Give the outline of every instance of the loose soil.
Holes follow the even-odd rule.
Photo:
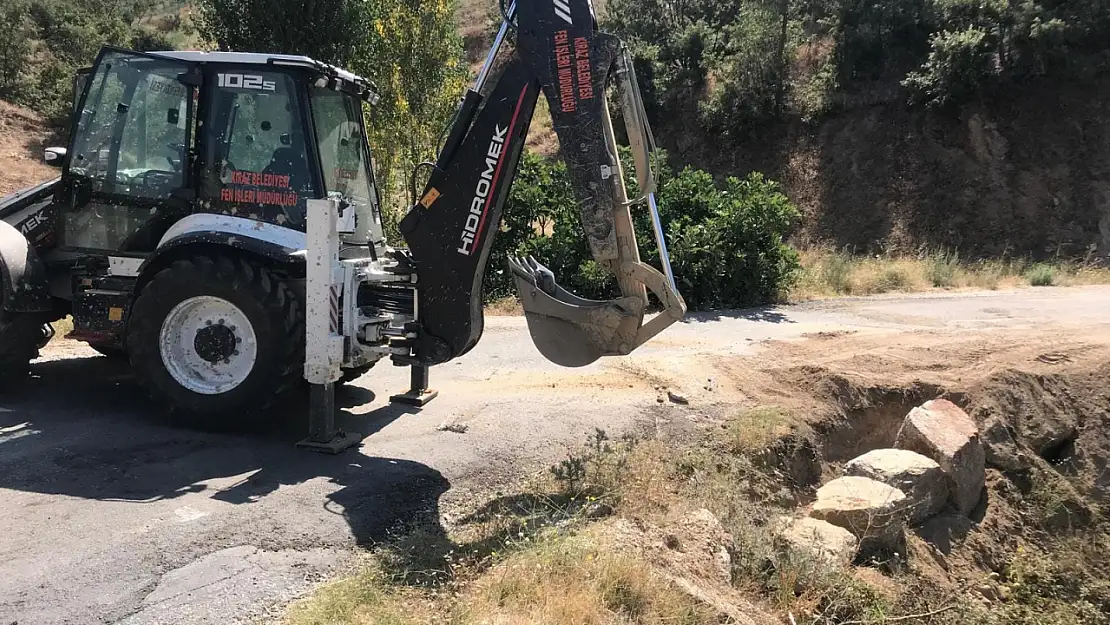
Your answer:
[[[0,183],[0,197],[47,180],[57,175],[55,170],[42,163],[42,150],[50,144],[51,134],[42,118],[27,109],[0,100]]]

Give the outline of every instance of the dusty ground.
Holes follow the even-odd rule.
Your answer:
[[[389,407],[387,396],[405,387],[405,372],[385,364],[341,394],[344,424],[367,435],[360,448],[333,458],[296,450],[291,444],[304,433],[303,406],[289,406],[268,433],[204,434],[165,425],[140,396],[127,372],[81,346],[64,342],[51,346],[35,367],[36,379],[18,394],[0,398],[0,575],[0,622],[31,624],[82,623],[230,623],[262,615],[349,562],[356,546],[376,542],[399,524],[423,517],[449,528],[474,498],[561,458],[598,426],[614,433],[631,426],[700,421],[738,404],[813,402],[807,382],[828,384],[827,369],[860,378],[927,379],[931,391],[968,376],[1003,371],[1010,365],[1047,370],[1082,359],[1104,360],[1110,343],[1110,288],[1089,287],[959,295],[845,300],[690,319],[631,356],[573,370],[554,368],[535,352],[519,317],[492,317],[480,346],[458,362],[432,370],[432,382],[442,396],[420,412]],[[689,406],[657,402],[660,384],[688,397]],[[845,443],[882,434],[871,427],[828,437]],[[876,394],[886,409],[859,414],[898,413],[903,404]],[[462,434],[439,429],[447,421],[467,428]]]
[[[48,133],[44,129],[44,123],[38,116],[24,108],[0,100],[0,161],[3,165],[0,175],[0,196],[49,179],[57,175],[57,171],[43,164],[42,157],[43,149],[49,141]]]

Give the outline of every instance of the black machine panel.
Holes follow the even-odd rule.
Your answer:
[[[509,64],[455,155],[446,166],[433,172],[421,200],[399,224],[420,277],[418,288],[420,319],[423,330],[416,348],[417,359],[425,364],[438,364],[468,351],[481,336],[483,325],[481,288],[485,267],[501,217],[501,212],[518,164],[538,95],[538,84],[532,78],[531,73],[518,58]]]

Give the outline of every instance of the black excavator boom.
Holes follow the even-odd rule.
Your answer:
[[[578,298],[557,285],[551,272],[534,259],[511,259],[508,267],[515,279],[535,345],[548,359],[565,366],[582,366],[607,355],[625,355],[685,315],[686,306],[675,287],[656,206],[650,160],[654,147],[628,52],[618,37],[598,31],[590,0],[518,0],[502,12],[505,20],[476,85],[465,95],[423,192],[400,224],[418,279],[415,336],[409,339],[412,357],[397,357],[400,364],[435,365],[465,354],[478,342],[483,330],[482,282],[509,190],[512,184],[539,96],[546,97],[563,159],[567,166],[592,258],[615,275],[622,297],[607,302]],[[645,196],[632,203],[627,197],[606,95],[610,82],[615,85],[635,161],[638,184]],[[663,272],[641,261],[629,209],[635,203],[645,203],[652,216]],[[650,290],[662,306],[662,312],[644,324]],[[511,34],[515,47],[506,60],[501,60],[503,43]],[[497,78],[490,78],[500,61]]]

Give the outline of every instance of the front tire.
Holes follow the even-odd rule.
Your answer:
[[[302,375],[304,356],[304,328],[300,305],[291,288],[277,273],[239,258],[224,256],[198,256],[178,261],[160,271],[142,291],[132,309],[126,344],[135,375],[155,400],[167,406],[174,414],[193,424],[206,426],[239,424],[266,412]]]

